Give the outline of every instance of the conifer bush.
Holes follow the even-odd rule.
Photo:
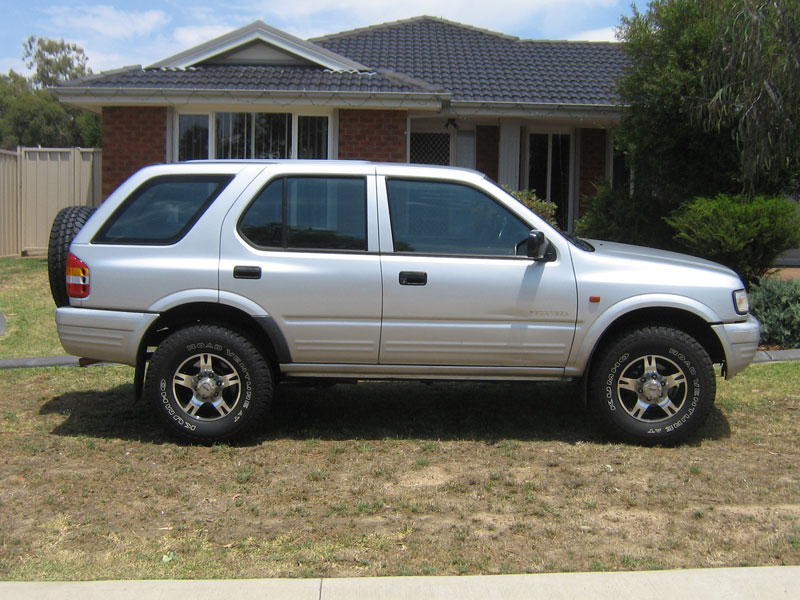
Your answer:
[[[665,220],[676,230],[675,239],[688,253],[726,265],[738,273],[745,283],[752,284],[767,273],[780,253],[791,248],[800,246],[800,217],[796,203],[783,196],[757,196],[752,198],[742,195],[720,194],[713,198],[699,197],[687,202]]]

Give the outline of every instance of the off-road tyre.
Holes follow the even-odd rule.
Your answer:
[[[589,382],[589,402],[594,415],[614,438],[643,445],[674,445],[683,441],[703,424],[714,404],[716,388],[715,374],[711,360],[704,348],[689,334],[671,327],[654,325],[627,331],[600,348],[592,366]]]
[[[95,209],[87,206],[71,206],[63,209],[58,212],[51,227],[48,245],[48,271],[51,293],[57,307],[68,306],[69,302],[66,287],[66,266],[70,245],[77,234],[85,224]]]
[[[262,354],[250,340],[238,332],[217,325],[194,325],[177,331],[166,338],[157,348],[153,355],[146,375],[145,392],[148,400],[167,428],[174,436],[193,443],[208,444],[239,440],[251,433],[256,426],[262,423],[269,409],[273,393],[273,378],[269,367]]]

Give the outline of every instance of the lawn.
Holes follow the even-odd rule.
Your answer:
[[[142,403],[132,401],[132,369],[120,366],[10,370],[0,372],[0,579],[217,578],[430,574],[444,575],[800,564],[800,363],[754,365],[729,382],[719,380],[718,402],[705,427],[680,448],[644,448],[607,442],[597,430],[572,384],[364,383],[323,388],[283,386],[268,422],[259,435],[238,446],[195,447],[172,442]],[[7,306],[5,279],[0,304]]]

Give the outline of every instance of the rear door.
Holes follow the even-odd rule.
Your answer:
[[[390,227],[381,227],[381,238],[384,279],[383,296],[384,303],[380,363],[388,365],[448,365],[494,367],[551,367],[557,370],[564,367],[573,341],[576,315],[576,285],[567,250],[564,256],[558,249],[552,262],[538,262],[518,254],[520,242],[526,240],[532,226],[475,183],[468,184],[456,180],[410,179],[400,171],[378,179],[380,216],[390,220]]]
[[[308,165],[270,166],[228,215],[223,226],[220,267],[220,297],[223,302],[256,304],[250,310],[267,316],[284,336],[293,363],[351,363],[376,364],[378,359],[382,295],[380,262],[378,247],[374,167],[355,165],[344,174],[341,169],[323,165],[310,170]]]

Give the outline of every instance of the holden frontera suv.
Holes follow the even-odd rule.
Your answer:
[[[193,442],[210,443],[240,438],[263,421],[278,383],[287,379],[532,381],[581,379],[586,384],[586,401],[604,427],[616,437],[638,443],[674,444],[698,428],[712,408],[715,396],[715,363],[724,377],[732,377],[752,362],[759,338],[759,322],[748,313],[748,299],[741,281],[729,268],[684,255],[612,243],[568,238],[479,173],[454,168],[349,162],[294,161],[282,162],[225,161],[160,165],[142,169],[118,188],[95,212],[75,207],[60,212],[52,227],[49,263],[59,337],[66,351],[90,361],[111,361],[135,366],[135,384],[173,434]]]

